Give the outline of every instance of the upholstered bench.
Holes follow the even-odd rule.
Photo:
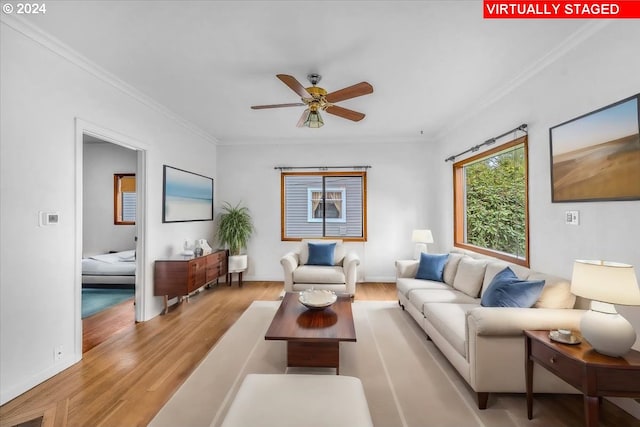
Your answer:
[[[222,427],[270,426],[277,427],[298,426],[313,427],[360,427],[373,426],[363,388],[359,379],[353,377],[332,375],[260,374],[249,374],[245,378],[236,395],[223,422]]]

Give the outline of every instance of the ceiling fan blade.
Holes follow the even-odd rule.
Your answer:
[[[306,104],[302,103],[285,103],[283,104],[279,104],[263,105],[251,106],[251,109],[260,109],[279,108],[286,107],[303,106]]]
[[[356,97],[372,93],[373,92],[373,88],[369,83],[365,82],[359,83],[328,94],[324,97],[328,102],[333,103]]]
[[[308,115],[310,111],[309,109],[306,109],[302,114],[296,126],[299,127],[303,127]]]
[[[365,116],[365,114],[352,110],[337,106],[333,105],[325,109],[326,112],[349,120],[356,121],[356,122],[362,120]]]
[[[284,83],[301,97],[304,98],[312,98],[312,96],[301,83],[296,80],[293,76],[282,74],[278,74],[277,77]]]

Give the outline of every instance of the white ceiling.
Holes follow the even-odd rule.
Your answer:
[[[483,20],[482,1],[124,1],[48,1],[46,15],[28,16],[29,21],[77,52],[225,144],[266,141],[378,141],[419,140],[439,136],[454,124],[498,98],[554,58],[561,46],[570,46],[588,23],[578,20]],[[307,86],[306,75],[312,71],[323,75],[319,85],[330,92],[366,80],[374,86],[374,94],[341,102],[341,106],[365,113],[366,118],[356,123],[324,113],[325,126],[319,129],[296,128],[303,107],[251,111],[250,105],[299,102],[298,96],[275,77],[277,73],[290,74]]]

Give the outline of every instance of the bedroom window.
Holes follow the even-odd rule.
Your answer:
[[[299,240],[305,238],[338,238],[348,241],[366,241],[366,172],[282,172],[281,177],[281,240]]]
[[[528,206],[527,137],[524,136],[485,152],[461,161],[454,164],[454,242],[455,246],[486,254],[521,265],[529,267],[528,220]]]
[[[136,183],[135,174],[114,174],[114,225],[134,225],[136,216]]]

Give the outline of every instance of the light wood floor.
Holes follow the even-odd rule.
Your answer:
[[[112,336],[127,328],[133,327],[135,323],[135,309],[133,298],[116,305],[111,308],[100,312],[82,320],[83,328],[83,354],[96,346],[107,340]]]
[[[277,300],[282,289],[282,282],[245,282],[244,288],[230,287],[223,284],[202,292],[185,303],[173,307],[167,315],[157,317],[147,322],[126,325],[114,335],[86,352],[82,361],[13,400],[0,407],[0,427],[12,426],[42,416],[42,426],[120,426],[146,426],[218,340],[254,300]],[[552,410],[565,414],[568,424],[579,426],[584,424],[581,396],[536,395],[536,405],[546,405]],[[364,283],[357,286],[356,300],[392,300],[396,298],[394,283]],[[601,426],[638,426],[640,422],[605,400],[601,415]],[[105,314],[104,321],[111,322]]]

